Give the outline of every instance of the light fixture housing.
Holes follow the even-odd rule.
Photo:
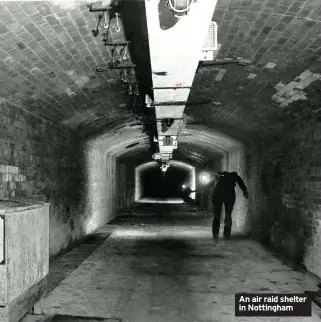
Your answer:
[[[204,185],[208,185],[210,183],[211,179],[211,175],[207,172],[202,172],[199,176],[200,183]]]
[[[189,13],[191,5],[192,5],[193,1],[194,0],[185,0],[184,7],[177,3],[180,2],[184,2],[181,0],[182,1],[176,0],[167,0],[166,3],[169,8],[169,9],[174,16],[174,17],[179,18],[181,18]]]

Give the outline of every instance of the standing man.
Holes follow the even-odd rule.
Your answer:
[[[225,210],[225,216],[224,237],[229,238],[231,234],[232,220],[232,213],[236,198],[235,190],[236,182],[243,192],[244,197],[247,199],[248,197],[248,191],[241,177],[235,172],[228,172],[224,171],[220,172],[216,175],[217,180],[214,189],[211,200],[214,208],[214,216],[212,230],[214,241],[218,238],[219,234],[221,217],[223,203]]]

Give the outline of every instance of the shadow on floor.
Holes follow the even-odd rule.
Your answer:
[[[238,232],[233,232],[229,239],[227,240],[242,240],[249,239],[249,236],[246,235]],[[220,231],[222,232],[224,228],[224,225],[221,225]],[[220,239],[221,241],[221,238]]]
[[[187,272],[188,268],[181,267],[181,264],[184,259],[193,257],[198,258],[221,258],[226,257],[221,253],[204,253],[196,252],[194,247],[192,245],[191,241],[179,239],[180,238],[160,238],[162,239],[157,239],[149,240],[147,244],[145,240],[136,240],[134,244],[134,248],[132,251],[131,256],[154,256],[154,258],[157,253],[158,259],[156,262],[154,261],[153,265],[158,264],[162,258],[166,258],[166,262],[168,261],[168,257],[172,257],[172,261],[170,266],[167,265],[167,269],[173,268],[173,272],[171,269],[168,273],[168,276],[171,278],[177,274],[178,276]],[[145,273],[155,274],[154,266],[150,266],[146,271],[145,266],[144,269]],[[135,270],[140,270],[143,266],[135,266]],[[182,268],[181,272],[178,271],[178,267]],[[166,275],[163,272],[162,275]]]
[[[79,320],[62,317],[58,320],[44,322],[83,322],[82,316],[94,317],[91,321],[98,322],[97,317],[110,317],[109,321],[135,322],[150,321],[155,322],[236,321],[234,308],[235,294],[240,292],[253,293],[267,292],[274,293],[299,293],[314,288],[314,281],[305,274],[294,271],[283,264],[257,242],[235,232],[230,240],[219,239],[218,244],[211,239],[211,216],[208,222],[200,216],[182,212],[175,215],[149,215],[145,213],[126,217],[135,224],[123,222],[121,217],[115,219],[113,224],[107,225],[95,236],[79,247],[66,254],[51,264],[50,275],[56,275],[55,281],[64,280],[44,301],[45,313],[49,315],[69,315],[80,316]],[[313,307],[313,317],[305,319],[310,322],[319,322],[320,311]],[[42,322],[29,315],[22,322]],[[303,321],[300,317],[292,321]]]
[[[118,318],[100,318],[84,316],[80,316],[62,315],[55,315],[53,316],[48,318],[45,322],[122,322],[122,319]]]
[[[164,224],[174,226],[198,226],[209,225],[212,221],[212,215],[207,212],[203,211],[190,209],[178,210],[163,208],[161,212],[157,206],[158,210],[157,212],[152,212],[148,209],[137,211],[134,209],[129,212],[123,212],[109,223],[115,225],[131,224],[132,225],[160,225]]]
[[[50,259],[50,269],[47,281],[46,295],[49,295],[60,283],[62,281],[81,265],[87,257],[91,255],[112,233],[112,229],[104,227],[104,228],[100,230],[95,233],[89,235],[71,249],[66,250],[58,256]]]

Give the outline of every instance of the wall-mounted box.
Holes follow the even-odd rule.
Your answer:
[[[46,278],[49,272],[49,204],[26,205],[20,206],[10,205],[10,201],[0,203],[0,321],[17,322],[37,304],[41,300],[45,293],[46,285]]]

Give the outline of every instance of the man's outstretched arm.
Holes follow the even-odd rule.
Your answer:
[[[236,181],[239,186],[243,192],[244,197],[247,199],[248,197],[248,191],[246,186],[242,178],[237,174]]]
[[[215,173],[211,174],[211,179],[209,183],[209,186],[215,186],[216,184],[219,180],[220,174],[218,173]]]

